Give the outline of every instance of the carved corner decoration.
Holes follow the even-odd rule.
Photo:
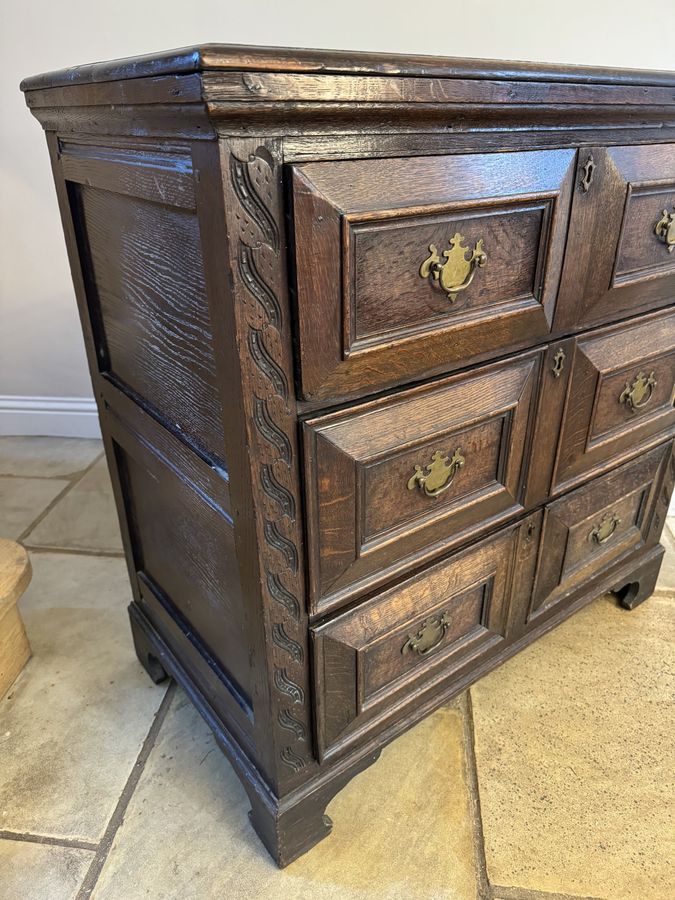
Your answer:
[[[261,233],[264,241],[277,254],[279,249],[279,228],[272,214],[259,193],[255,175],[260,175],[260,168],[254,166],[257,161],[267,164],[269,171],[262,176],[269,186],[269,179],[273,176],[274,164],[273,158],[266,147],[260,147],[246,159],[240,159],[232,153],[230,161],[231,180],[238,200],[248,217],[257,227]]]
[[[272,639],[277,646],[288,653],[295,662],[302,663],[304,659],[304,652],[301,645],[286,633],[283,623],[278,622],[273,625],[272,634]]]
[[[236,206],[233,213],[238,232],[237,246],[230,250],[243,289],[238,295],[241,336],[247,345],[249,363],[246,368],[248,396],[253,398],[249,428],[258,450],[251,457],[260,460],[254,479],[256,517],[260,533],[261,583],[268,622],[268,635],[273,651],[273,688],[276,699],[276,728],[279,759],[292,776],[308,766],[309,717],[305,663],[307,655],[299,526],[296,516],[299,508],[290,355],[290,327],[283,295],[285,280],[282,232],[280,165],[268,147],[254,141],[243,140],[230,142],[229,175]]]

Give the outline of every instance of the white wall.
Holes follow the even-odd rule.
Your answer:
[[[57,398],[90,398],[91,392],[44,138],[38,124],[27,111],[17,87],[22,77],[55,68],[204,42],[227,42],[389,51],[647,68],[675,68],[675,3],[669,0],[638,4],[633,0],[571,0],[538,4],[521,0],[481,0],[477,3],[408,2],[355,0],[257,0],[253,3],[222,0],[145,2],[141,0],[119,0],[105,7],[94,0],[30,0],[25,4],[0,0],[0,119],[1,125],[0,202],[0,432],[85,433],[93,424],[85,403],[65,404]],[[42,402],[21,399],[50,397],[57,412],[35,416],[34,408]]]

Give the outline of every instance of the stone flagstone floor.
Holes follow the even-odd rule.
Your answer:
[[[179,688],[152,685],[134,656],[126,615],[130,595],[107,473],[100,442],[49,438],[0,438],[0,536],[18,539],[30,549],[35,578],[20,605],[35,655],[0,706],[0,900],[85,900],[291,898],[359,900],[500,898],[506,900],[581,898],[671,900],[675,895],[673,807],[675,650],[675,521],[668,522],[663,540],[669,551],[655,596],[630,614],[603,596],[387,748],[378,763],[356,778],[328,807],[335,829],[327,840],[282,872],[274,867],[248,824],[246,796],[208,731]]]

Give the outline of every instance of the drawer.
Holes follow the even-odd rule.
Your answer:
[[[675,144],[643,146],[583,149],[579,155],[579,177],[574,195],[569,236],[555,322],[556,331],[565,331],[616,320],[675,301]],[[585,171],[590,171],[591,181],[586,191],[582,183]]]
[[[478,369],[474,374],[451,377],[435,384],[405,391],[393,397],[310,420],[304,424],[310,600],[312,610],[325,610],[458,543],[521,511],[534,404],[543,350]],[[547,453],[553,450],[542,444],[539,450]]]
[[[504,646],[512,631],[525,616],[533,579],[541,516],[539,512],[519,524],[429,567],[430,568],[312,630],[316,705],[317,744],[321,761],[341,752],[391,719],[403,716],[411,705],[420,710],[432,689],[435,697],[460,679],[466,671]]]
[[[572,150],[541,151],[411,158],[335,161],[293,166],[292,177],[302,394],[306,399],[346,397],[418,378],[532,344],[550,332],[564,249],[575,157]]]
[[[638,447],[671,435],[675,426],[675,411],[673,407],[673,387],[675,380],[675,311],[643,319],[637,324],[614,327],[577,340],[571,362],[558,456],[553,477],[553,492],[558,492],[615,462],[620,454],[633,454]]]
[[[534,620],[564,600],[583,583],[588,582],[622,557],[635,551],[647,541],[663,474],[671,459],[672,442],[657,447],[546,506],[542,531],[540,559],[528,621]]]

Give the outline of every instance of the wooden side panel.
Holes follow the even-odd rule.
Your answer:
[[[202,464],[197,483],[137,439],[115,417],[110,417],[109,426],[122,481],[127,519],[132,535],[136,571],[148,587],[169,609],[173,618],[180,622],[184,633],[190,633],[216,664],[236,701],[251,715],[251,667],[244,602],[239,581],[227,484]]]
[[[69,247],[90,364],[123,531],[135,600],[176,655],[190,662],[193,677],[272,790],[280,796],[307,778],[312,768],[303,555],[297,465],[296,426],[279,141],[196,142],[176,147],[145,140],[116,142],[110,148],[54,144],[54,164],[64,220],[71,229]],[[243,722],[237,726],[218,701],[229,691],[215,685],[222,675]],[[125,442],[116,421],[133,421],[138,446]],[[145,444],[162,449],[148,462]],[[113,252],[108,260],[103,247],[109,238]]]
[[[219,154],[214,144],[203,150],[146,139],[111,139],[111,146],[51,140],[52,160],[90,366],[135,601],[187,671],[227,730],[271,782],[275,772],[266,763],[266,748],[256,731],[263,716],[267,673],[254,663],[262,655],[258,645],[260,607],[244,583],[241,544],[247,540],[237,522],[243,478],[236,467],[237,490],[233,496],[228,470],[244,441],[239,422],[231,412],[239,381],[230,374],[237,350],[229,345],[233,332],[222,296],[228,282],[223,239],[215,238],[223,201]],[[223,428],[223,403],[228,403],[228,429]],[[214,274],[214,257],[221,268]]]
[[[69,182],[69,195],[78,230],[80,254],[87,286],[88,305],[96,342],[99,371],[151,411],[161,422],[179,434],[205,456],[224,461],[224,435],[213,348],[213,335],[205,289],[199,227],[195,211],[186,207],[192,200],[184,187],[185,173],[154,169],[166,186],[166,200],[161,202],[148,183],[153,166],[140,167],[141,174],[123,178],[135,162],[97,157],[89,147],[89,153],[69,156],[66,170],[75,180]],[[142,196],[131,196],[134,189]]]

